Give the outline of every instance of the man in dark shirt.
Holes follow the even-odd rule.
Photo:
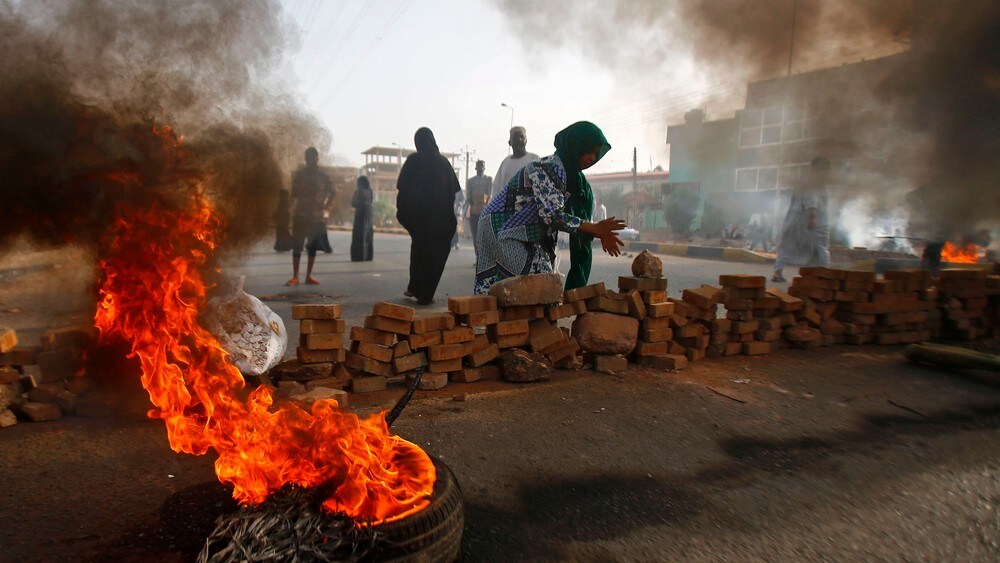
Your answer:
[[[306,166],[295,172],[292,182],[291,201],[293,207],[292,224],[293,276],[285,285],[296,286],[299,282],[299,269],[302,250],[304,245],[308,254],[306,278],[307,285],[320,283],[311,276],[316,256],[317,250],[332,251],[327,235],[324,213],[328,212],[335,195],[331,180],[318,166],[318,151],[312,146],[305,151]]]

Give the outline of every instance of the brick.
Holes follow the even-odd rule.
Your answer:
[[[646,291],[666,291],[668,287],[668,280],[665,278],[655,278],[631,276],[619,276],[618,281],[619,290],[629,291],[633,290]]]
[[[698,288],[690,289],[685,289],[682,293],[682,300],[703,309],[713,307],[719,303],[723,296],[722,291],[718,288],[708,285],[703,285]]]
[[[325,320],[340,319],[342,312],[341,304],[297,304],[292,306],[292,319],[297,320],[312,319]]]
[[[528,332],[517,334],[499,335],[494,338],[495,344],[502,349],[528,346],[530,341],[530,336]]]
[[[370,358],[385,363],[390,363],[394,356],[394,349],[385,347],[370,343],[358,343],[356,347],[355,353],[366,358]]]
[[[44,350],[37,353],[36,358],[41,376],[43,381],[47,382],[63,380],[74,376],[83,369],[83,351],[76,348],[59,348],[51,350]]]
[[[482,370],[479,368],[472,367],[474,368],[466,368],[461,370],[448,373],[448,377],[449,381],[464,383],[471,383],[482,379]]]
[[[393,369],[396,374],[400,374],[414,370],[422,366],[426,366],[428,362],[427,355],[425,352],[418,352],[405,356],[397,357],[392,360]]]
[[[500,347],[496,344],[489,344],[488,346],[473,353],[468,356],[468,363],[474,367],[480,367],[487,363],[492,361],[500,356]]]
[[[468,343],[467,348],[467,353],[472,354],[490,346],[491,344],[487,335],[484,334],[477,335],[473,340]]]
[[[656,342],[648,342],[638,341],[633,352],[638,356],[656,356],[665,355],[669,349],[666,341]]]
[[[765,296],[766,292],[765,288],[735,288],[727,287],[723,289],[723,296],[721,300],[723,302],[735,299],[757,299]]]
[[[459,359],[466,355],[467,352],[465,344],[440,344],[428,347],[428,358],[432,361],[442,361],[454,359]],[[431,370],[434,371],[455,371],[453,370]]]
[[[544,274],[531,274],[512,277],[501,280],[493,284],[489,290],[489,294],[497,298],[497,303],[499,307],[522,305],[545,305],[558,303],[562,300],[564,283],[561,273],[546,273]]]
[[[724,308],[728,311],[751,311],[754,307],[754,299],[731,299],[723,303]]]
[[[357,371],[362,371],[369,374],[378,375],[386,377],[394,375],[394,371],[391,363],[380,361],[353,353],[347,353],[345,360],[347,367]]]
[[[672,339],[674,335],[674,331],[669,328],[663,328],[659,329],[655,329],[651,330],[647,329],[640,329],[639,339],[648,342],[655,342],[668,341]]]
[[[486,364],[479,367],[482,380],[498,380],[502,379],[502,368],[496,364]]]
[[[0,353],[0,365],[19,366],[33,365],[37,364],[37,355],[40,350],[40,347],[30,346],[18,346],[4,353]]]
[[[345,380],[340,377],[329,377],[320,379],[307,381],[305,384],[306,391],[311,391],[316,388],[333,389],[342,389],[349,383],[349,379]],[[345,402],[342,406],[346,406]]]
[[[706,335],[687,337],[676,337],[675,335],[674,341],[679,343],[687,349],[694,348],[703,349],[708,347],[711,342],[711,335]]]
[[[300,334],[300,344],[304,347],[311,350],[333,350],[343,348],[344,344],[342,333],[321,333],[317,334]]]
[[[649,365],[660,369],[677,370],[682,370],[686,368],[689,362],[687,358],[683,355],[668,354],[663,356],[648,357],[643,359],[644,365]]]
[[[475,334],[472,328],[468,327],[457,327],[450,330],[445,330],[441,332],[442,336],[442,344],[450,344],[470,342],[475,338]]]
[[[675,308],[675,304],[668,302],[660,302],[646,305],[647,316],[652,317],[665,317],[674,314]]]
[[[695,362],[700,361],[706,357],[705,349],[699,348],[687,348],[685,355],[690,362]]]
[[[328,387],[315,387],[304,393],[290,395],[290,399],[310,404],[320,400],[331,400],[337,402],[337,407],[342,409],[348,407],[349,397],[347,392],[342,390]]]
[[[483,327],[500,322],[500,314],[499,310],[490,310],[488,311],[479,311],[463,315],[458,315],[457,322],[463,325],[471,327]]]
[[[414,320],[416,312],[414,308],[387,302],[381,302],[373,305],[372,314],[376,316],[410,322]]]
[[[552,363],[557,363],[577,354],[580,350],[580,345],[574,338],[567,338],[556,345],[552,348],[548,349],[544,354]]]
[[[778,298],[781,303],[778,309],[784,312],[793,312],[799,310],[804,306],[804,302],[799,298],[792,296],[777,288],[767,288],[766,293],[770,296]]]
[[[22,374],[12,367],[4,366],[0,366],[0,385],[9,384],[16,384],[19,380]]]
[[[589,300],[594,297],[606,295],[607,291],[604,282],[564,291],[563,301],[567,303],[572,302]]]
[[[385,377],[381,376],[354,376],[351,380],[351,390],[355,393],[366,393],[384,391],[387,386],[387,381]]]
[[[327,320],[311,319],[305,319],[300,321],[299,326],[299,330],[300,334],[327,334],[332,333],[343,334],[346,330],[346,321],[342,319]]]
[[[585,303],[588,312],[599,312],[612,313],[620,315],[627,315],[629,306],[627,302],[617,299],[612,298],[607,295],[601,295],[588,299]]]
[[[428,372],[437,373],[444,373],[458,371],[463,369],[461,356],[460,358],[455,358],[439,360],[432,360],[428,362],[427,369]]]
[[[842,281],[837,280],[812,277],[805,277],[799,276],[792,279],[791,288],[806,290],[840,290]]]
[[[426,348],[430,346],[437,345],[442,343],[442,334],[440,330],[416,335],[409,335],[406,339],[412,350]]]
[[[506,306],[501,308],[499,312],[500,316],[500,322],[516,320],[531,320],[545,318],[546,307],[541,305],[528,305],[526,306]]]
[[[673,315],[668,316],[658,317],[648,317],[642,321],[640,325],[642,329],[653,330],[667,328],[673,328],[672,323]],[[680,317],[686,323],[686,319]]]
[[[781,304],[781,300],[773,296],[766,297],[752,300],[751,299],[752,309],[757,310],[776,310],[780,308]]]
[[[568,318],[586,312],[586,304],[582,301],[575,301],[577,302],[566,303],[548,308],[546,311],[546,318],[552,321],[564,318]]]
[[[758,330],[754,335],[755,340],[763,342],[772,342],[780,339],[783,333],[782,329],[778,328],[763,330]]]
[[[706,332],[704,325],[697,323],[689,323],[685,325],[677,328],[674,331],[675,338],[685,338],[696,337],[704,335]]]
[[[412,322],[380,316],[365,316],[364,327],[393,333],[405,336],[411,334]]]
[[[725,350],[724,355],[727,356],[741,355],[743,352],[743,346],[745,343],[737,341],[738,342],[732,342],[725,344]]]
[[[799,268],[799,275],[805,277],[811,277],[823,279],[835,280],[842,279],[843,275],[832,269],[827,267],[809,266],[805,266]]]
[[[620,355],[599,355],[593,355],[592,362],[595,370],[606,373],[616,373],[628,370],[628,360],[624,357]]]
[[[28,402],[19,407],[21,413],[34,422],[52,421],[61,419],[63,415],[61,409],[56,404],[50,403]]]
[[[638,290],[633,290],[625,294],[625,300],[628,305],[628,314],[633,317],[641,321],[647,316],[647,310],[640,293]]]
[[[804,309],[799,312],[800,314],[800,318],[817,327],[822,323],[822,317],[817,311],[808,309]]]
[[[765,355],[771,353],[771,342],[760,342],[756,341],[754,342],[747,342],[743,343],[743,354],[748,356]]]
[[[520,320],[502,321],[489,327],[487,333],[496,337],[515,334],[527,334],[529,331],[529,322],[525,319]]]
[[[430,315],[416,315],[412,320],[412,334],[420,334],[433,331],[444,330],[450,330],[456,327],[456,320],[454,315],[450,313],[442,313]],[[496,315],[495,311],[491,312]]]
[[[563,333],[558,326],[550,324],[546,321],[536,321],[530,324],[530,338],[529,343],[531,347],[532,351],[538,352],[564,339]]]
[[[753,313],[750,309],[745,311],[727,311],[725,319],[735,322],[748,321],[755,319]]]
[[[736,274],[732,275],[719,275],[719,285],[726,287],[730,287],[743,289],[748,288],[762,288],[766,287],[766,277],[762,276],[743,274]]]
[[[397,358],[409,355],[413,353],[408,341],[404,340],[397,343],[393,346],[393,358]]]
[[[667,292],[662,290],[653,290],[651,291],[642,291],[641,293],[644,303],[648,305],[667,302]]]
[[[710,322],[709,327],[709,332],[714,333],[712,334],[727,333],[732,330],[732,321],[728,319],[715,319]]]
[[[459,315],[465,315],[476,312],[493,310],[497,310],[497,299],[491,295],[472,295],[470,296],[461,296],[449,297],[448,302],[448,309],[453,313]]]
[[[350,340],[357,342],[368,342],[385,346],[391,346],[396,339],[396,334],[363,327],[355,326],[350,330]]]

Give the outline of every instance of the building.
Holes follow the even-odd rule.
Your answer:
[[[394,204],[396,199],[396,185],[401,167],[406,157],[417,151],[396,146],[391,147],[373,146],[362,153],[365,157],[365,163],[360,170],[360,174],[368,177],[375,201],[385,200]],[[441,152],[441,154],[451,161],[453,167],[459,175],[458,159],[461,154]]]
[[[777,225],[787,208],[788,192],[815,156],[825,156],[848,182],[865,174],[882,171],[887,166],[886,141],[893,130],[892,118],[875,99],[878,86],[904,67],[908,55],[904,53],[887,57],[750,83],[747,88],[745,107],[736,111],[733,118],[708,121],[700,110],[688,112],[684,123],[668,127],[667,142],[670,146],[670,188],[696,192],[700,199],[694,226],[710,237],[726,223],[746,223],[751,215],[758,213],[771,217],[773,224]]]
[[[618,172],[598,174],[587,174],[587,178],[593,189],[596,204],[603,202],[608,210],[608,215],[625,219],[629,226],[639,229],[647,228],[651,229],[662,228],[665,224],[662,214],[662,200],[669,192],[669,181],[670,173],[660,170],[656,170],[649,172],[640,172],[633,176],[632,172]],[[636,190],[633,194],[633,184]]]

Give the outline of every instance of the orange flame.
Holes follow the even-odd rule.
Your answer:
[[[942,262],[965,263],[974,263],[978,262],[978,246],[970,242],[960,246],[955,245],[950,242],[946,242],[942,249],[941,256]]]
[[[164,420],[173,451],[200,455],[212,448],[220,455],[214,466],[220,481],[234,485],[234,498],[245,504],[257,504],[287,483],[305,487],[328,486],[333,491],[322,506],[331,512],[341,512],[359,520],[381,521],[401,518],[427,507],[436,477],[435,468],[426,453],[417,446],[389,433],[383,412],[363,420],[330,400],[317,401],[308,411],[291,402],[276,402],[269,387],[259,387],[247,393],[241,373],[225,359],[227,355],[216,339],[198,324],[197,316],[206,299],[206,287],[199,270],[211,255],[219,225],[206,198],[196,194],[188,209],[176,210],[160,204],[142,210],[121,208],[107,238],[100,264],[103,272],[95,321],[103,339],[122,338],[131,344],[130,356],[139,358],[143,384],[154,407],[148,416]]]

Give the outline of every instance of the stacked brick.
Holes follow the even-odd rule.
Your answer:
[[[712,339],[713,326],[716,331],[722,329],[716,321],[718,316],[718,305],[723,300],[724,294],[720,288],[706,284],[696,288],[683,290],[681,300],[669,300],[676,306],[670,322],[674,333],[673,338],[672,353],[682,354],[690,361],[699,361],[705,358]]]
[[[969,340],[992,334],[997,324],[997,297],[1000,277],[988,275],[987,270],[977,269],[944,269],[939,272],[937,287],[942,316],[943,336],[954,339]]]
[[[673,320],[677,306],[667,299],[668,279],[661,276],[619,276],[619,294],[628,305],[628,314],[640,322],[633,357],[636,363],[677,370],[685,368],[688,361],[683,349],[673,341],[676,336]]]
[[[40,346],[20,346],[15,329],[0,327],[0,429],[17,424],[18,418],[38,422],[60,419],[65,415],[95,416],[105,414],[100,401],[92,401],[93,396],[87,393],[92,387],[92,380],[82,375],[84,351],[93,344],[93,329],[89,327],[67,327],[47,330],[41,335]]]
[[[766,289],[766,277],[740,274],[736,275],[721,275],[719,281],[722,288],[722,302],[726,318],[715,320],[710,327],[711,341],[709,356],[756,355],[768,354],[785,344],[782,338],[783,330],[795,324],[796,320],[795,313],[803,307],[802,300],[775,289]]]
[[[346,330],[346,323],[341,317],[343,308],[338,304],[300,304],[292,306],[292,318],[299,321],[299,343],[296,350],[296,356],[299,362],[306,364],[329,364],[332,372],[332,363],[343,362],[345,358],[344,341],[344,334]]]

